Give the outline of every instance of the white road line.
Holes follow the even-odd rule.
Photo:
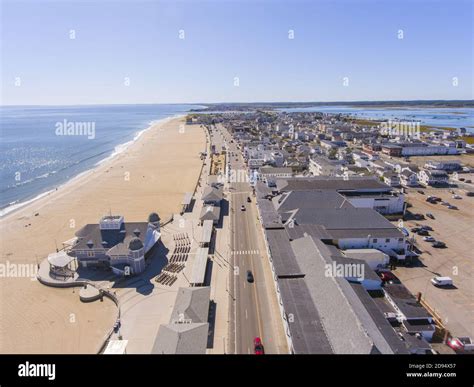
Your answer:
[[[247,308],[245,311],[245,316],[247,320],[248,318]]]

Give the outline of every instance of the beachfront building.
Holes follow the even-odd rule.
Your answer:
[[[102,217],[98,224],[87,224],[76,233],[77,240],[67,254],[76,258],[80,267],[88,267],[93,266],[112,269],[115,274],[122,275],[139,274],[145,270],[145,256],[156,244],[160,239],[160,219],[157,213],[151,213],[147,222],[134,222],[126,223],[123,216],[117,215],[109,215]]]

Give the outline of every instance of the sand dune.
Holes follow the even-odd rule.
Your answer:
[[[198,154],[205,149],[205,133],[199,126],[186,126],[183,134],[184,119],[180,118],[158,123],[148,130],[124,152],[48,195],[0,219],[0,263],[35,264],[43,259],[64,241],[74,237],[74,232],[87,223],[96,223],[102,215],[110,212],[124,215],[126,221],[144,221],[150,212],[157,211],[163,219],[178,211],[184,192],[193,191],[199,175],[202,163]],[[104,335],[113,323],[115,316],[115,305],[108,299],[90,304],[84,304],[79,301],[78,289],[52,289],[28,278],[2,277],[0,281],[0,353],[92,353],[96,351]]]

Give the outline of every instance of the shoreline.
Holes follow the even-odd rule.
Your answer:
[[[40,193],[35,196],[16,201],[0,209],[0,220],[4,219],[7,216],[33,203],[38,200],[51,194],[65,187],[69,184],[73,184],[75,180],[80,178],[84,175],[91,173],[97,168],[105,163],[112,162],[118,156],[136,143],[142,135],[153,128],[153,126],[166,123],[175,119],[180,119],[186,116],[185,114],[178,114],[168,117],[151,121],[147,127],[134,132],[134,136],[131,140],[115,146],[112,153],[97,162],[91,167],[71,177],[57,186],[52,188],[48,188],[43,192]]]
[[[2,236],[0,247],[2,262],[8,261],[15,265],[35,265],[60,246],[62,242],[74,237],[75,232],[88,223],[97,223],[102,215],[112,212],[124,216],[126,222],[144,221],[151,212],[156,212],[164,219],[180,210],[180,203],[185,192],[193,191],[197,183],[202,164],[199,153],[205,149],[206,135],[199,125],[186,126],[182,134],[180,129],[185,119],[173,117],[153,125],[139,136],[135,142],[111,159],[65,183],[62,188],[6,215],[0,219],[0,232]],[[50,288],[24,277],[4,276],[0,282],[0,335],[5,338],[0,344],[0,353],[95,353],[98,344],[114,322],[117,307],[110,301],[83,304],[74,290]],[[129,179],[124,178],[125,173],[129,175]]]

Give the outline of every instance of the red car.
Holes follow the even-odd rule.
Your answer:
[[[263,355],[264,353],[264,348],[260,338],[259,337],[255,337],[257,338],[254,338],[254,351],[255,355]]]

